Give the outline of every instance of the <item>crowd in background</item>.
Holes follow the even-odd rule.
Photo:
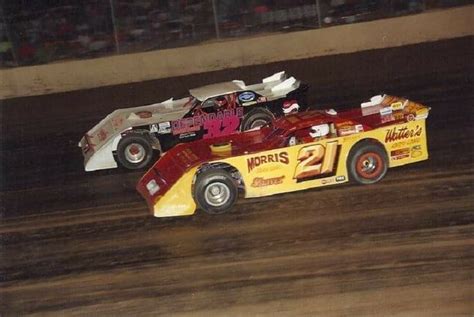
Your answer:
[[[44,1],[43,5],[31,6],[28,0],[19,0],[14,7],[3,4],[0,25],[0,66],[4,67],[47,63],[59,60],[92,57],[111,54],[135,52],[189,45],[200,42],[228,37],[245,36],[265,32],[285,31],[309,28],[325,27],[336,24],[351,23],[397,15],[414,13],[433,8],[469,4],[470,0],[127,0],[86,0]]]

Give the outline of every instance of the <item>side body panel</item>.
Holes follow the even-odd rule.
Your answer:
[[[371,139],[375,140],[385,147],[389,161],[389,167],[395,167],[428,159],[428,152],[426,138],[425,120],[418,120],[406,123],[389,126],[370,131],[343,137],[328,139],[247,155],[227,158],[221,161],[229,164],[237,168],[242,176],[245,186],[246,197],[258,197],[347,182],[349,178],[347,167],[347,163],[352,147],[361,140]]]

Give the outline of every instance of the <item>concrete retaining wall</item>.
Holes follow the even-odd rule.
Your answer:
[[[421,14],[328,28],[231,40],[188,47],[92,59],[0,70],[0,99],[60,92],[150,80],[218,70],[235,67],[262,64],[280,61],[354,52],[362,50],[386,48],[473,35],[472,19],[474,11],[474,6],[466,6],[452,9],[429,12]]]

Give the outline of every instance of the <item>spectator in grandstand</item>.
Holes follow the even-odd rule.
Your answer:
[[[18,48],[18,55],[20,63],[28,65],[33,63],[35,59],[36,49],[29,39],[25,38],[20,42],[20,44]]]
[[[6,36],[3,36],[1,41],[0,44],[0,65],[3,66],[12,66],[14,65],[13,48],[11,43]]]

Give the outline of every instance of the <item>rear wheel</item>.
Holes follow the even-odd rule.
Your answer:
[[[365,143],[365,142],[355,146],[350,152],[348,162],[348,170],[350,175],[350,179],[362,184],[372,184],[381,180],[386,174],[388,167],[388,161],[386,153],[382,146],[372,143]]]
[[[194,197],[199,207],[206,212],[210,214],[221,214],[229,211],[236,201],[238,196],[238,190],[235,182],[229,173],[221,169],[210,169],[202,173],[197,177],[194,189]]]
[[[242,129],[240,130],[244,131],[252,129],[263,126],[271,122],[274,118],[271,112],[263,108],[257,108],[257,109],[250,111],[244,118],[242,122]]]
[[[123,137],[120,141],[117,147],[117,158],[120,164],[124,167],[128,169],[134,170],[143,168],[147,166],[150,162],[152,158],[153,154],[153,150],[147,137],[140,134],[132,133]]]

